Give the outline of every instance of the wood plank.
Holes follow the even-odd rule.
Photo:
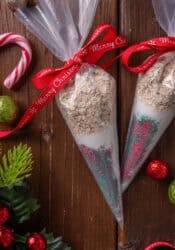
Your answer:
[[[55,102],[52,102],[39,114],[33,120],[28,127],[20,132],[20,134],[10,137],[1,141],[4,152],[11,147],[21,141],[29,143],[32,147],[35,159],[33,174],[31,181],[31,187],[33,192],[39,199],[42,207],[39,213],[35,215],[32,223],[30,223],[30,230],[38,230],[45,225],[57,235],[63,235],[65,240],[76,250],[112,250],[116,249],[116,224],[111,212],[107,205],[92,176],[86,166],[60,114],[57,109]],[[45,67],[55,67],[61,65],[40,42],[14,18],[12,14],[7,8],[4,1],[0,1],[0,32],[15,31],[25,36],[31,41],[33,49],[33,60],[32,65],[28,73],[23,79],[21,88],[17,91],[8,91],[1,84],[0,89],[2,94],[8,94],[13,96],[21,105],[23,110],[36,98],[38,94],[31,83],[31,78],[34,73]],[[117,1],[113,0],[104,0],[100,2],[93,28],[102,22],[109,22],[116,26],[116,17]],[[5,49],[1,49],[0,59],[1,77],[1,82],[16,62],[20,54],[20,50],[15,47]],[[116,74],[116,67],[111,68],[111,73]]]
[[[167,189],[168,185],[165,183],[153,181],[146,176],[145,171],[146,163],[140,174],[135,179],[124,196],[125,213],[127,240],[129,242],[136,242],[133,248],[135,250],[143,249],[149,243],[158,240],[169,240],[174,243],[175,207],[168,202]],[[141,0],[120,0],[121,31],[127,36],[128,44],[136,43],[163,34],[159,27],[154,15],[151,3],[151,0],[147,1]],[[120,83],[120,117],[121,147],[123,148],[133,100],[137,76],[129,72],[121,66]],[[149,158],[150,159],[155,158],[162,159],[168,162],[173,176],[175,147],[174,148],[175,140],[175,135],[174,131],[175,127],[175,121],[173,123],[163,137]],[[134,63],[137,64],[139,59],[135,59]],[[139,58],[143,60],[143,54]]]
[[[53,174],[54,176],[53,181],[56,183],[52,188],[53,192],[52,203],[52,209],[55,220],[51,220],[55,225],[54,230],[59,230],[61,224],[62,232],[60,233],[64,234],[66,239],[70,242],[73,249],[92,250],[90,249],[98,250],[107,249],[111,250],[115,249],[116,241],[116,225],[110,210],[107,205],[92,176],[86,166],[75,145],[69,132],[62,122],[57,122],[62,120],[59,113],[58,114],[55,106],[54,109],[54,131],[64,131],[64,133],[54,133],[54,142],[57,147],[63,149],[58,159],[56,147],[53,151]],[[101,2],[98,8],[96,18],[92,30],[99,24],[102,22],[111,22],[115,25],[115,1],[112,0],[108,1],[106,0]],[[60,203],[64,211],[63,216],[56,218],[56,211]],[[55,197],[54,194],[55,185],[57,185],[58,187],[59,196]],[[113,68],[111,72],[115,73],[115,68]],[[60,130],[60,126],[64,126],[64,129]],[[113,6],[111,14],[111,6]]]

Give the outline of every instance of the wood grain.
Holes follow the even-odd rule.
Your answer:
[[[112,214],[79,152],[61,116],[54,101],[38,114],[28,126],[19,133],[1,141],[3,152],[21,141],[29,143],[33,150],[35,161],[33,173],[31,180],[31,188],[34,194],[40,201],[42,207],[39,213],[35,215],[33,220],[28,226],[31,231],[39,230],[45,225],[57,235],[63,235],[64,239],[71,245],[73,250],[117,250],[117,226]],[[146,176],[144,168],[136,178],[124,196],[126,238],[128,242],[135,242],[133,250],[142,250],[149,243],[156,240],[169,240],[174,244],[175,207],[169,203],[167,195],[167,185],[152,181]],[[151,0],[101,0],[98,8],[97,13],[92,29],[102,22],[108,22],[114,25],[120,33],[125,34],[129,44],[139,42],[149,38],[159,36],[162,32],[156,22],[152,8]],[[13,96],[20,104],[23,111],[38,95],[31,83],[32,74],[45,67],[57,67],[61,64],[33,35],[20,24],[6,6],[4,1],[0,1],[0,33],[15,31],[25,36],[31,41],[33,49],[33,62],[28,72],[22,80],[19,89],[15,91],[9,91],[0,85],[0,94],[8,94]],[[121,64],[115,65],[109,71],[118,80],[118,117],[120,146],[122,154],[133,100],[137,76],[128,72]],[[168,162],[171,170],[171,176],[174,177],[175,132],[175,123],[173,123],[160,141],[150,158],[160,158]],[[20,49],[14,46],[0,49],[0,79],[1,83],[13,67],[20,56]],[[142,55],[138,60],[143,60]],[[137,58],[134,63],[139,63]]]
[[[157,240],[169,240],[174,243],[175,207],[169,203],[167,193],[168,184],[164,183],[156,182],[146,177],[145,170],[146,163],[140,174],[135,179],[124,196],[125,215],[127,239],[128,242],[135,242],[133,249],[138,250],[143,249],[147,244]],[[122,0],[120,4],[121,30],[126,36],[129,44],[136,43],[158,36],[164,35],[155,19],[151,3],[151,1],[129,0]],[[129,72],[121,66],[120,79],[120,118],[121,144],[121,148],[123,148],[128,125],[134,94],[137,76]],[[173,175],[175,147],[174,148],[175,140],[175,136],[174,132],[175,127],[175,123],[173,123],[158,144],[148,160],[155,158],[162,159],[168,162]],[[132,63],[138,64],[138,59]],[[143,60],[143,55],[141,55],[139,59]]]

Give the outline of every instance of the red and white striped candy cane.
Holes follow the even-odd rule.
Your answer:
[[[26,39],[22,36],[15,33],[7,33],[0,35],[0,47],[2,47],[9,44],[17,44],[21,49],[22,55],[19,62],[13,71],[9,74],[7,78],[5,79],[4,84],[8,89],[12,88],[24,74],[29,66],[31,61],[32,55],[32,50],[30,45],[27,39]]]

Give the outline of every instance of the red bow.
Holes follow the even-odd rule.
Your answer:
[[[68,82],[80,69],[82,64],[85,63],[91,64],[95,64],[103,57],[106,52],[119,48],[126,46],[126,41],[124,36],[118,36],[115,30],[111,25],[107,24],[100,24],[97,28],[93,34],[89,41],[80,51],[75,54],[73,58],[66,62],[63,67],[55,69],[54,68],[44,69],[34,76],[32,80],[34,84],[37,89],[44,89],[43,91],[34,102],[26,111],[21,119],[15,128],[9,131],[4,131],[0,132],[0,138],[7,136],[13,133],[24,126],[42,109],[51,101],[54,97]],[[108,67],[117,57],[102,65],[102,69]],[[104,38],[100,38],[102,34]],[[97,41],[95,40],[100,39]]]
[[[137,73],[142,73],[149,69],[157,60],[161,55],[167,52],[174,51],[175,51],[175,38],[173,37],[159,37],[161,38],[156,38],[145,41],[131,46],[122,53],[122,56],[121,54],[123,64],[132,72]],[[145,51],[146,50],[152,50],[156,52],[144,62],[141,65],[134,67],[129,66],[129,60],[132,54],[137,53],[141,51]]]

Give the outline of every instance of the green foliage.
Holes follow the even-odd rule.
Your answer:
[[[5,249],[8,250],[26,250],[27,249],[25,245],[23,244],[16,244],[14,247],[14,243],[11,247]]]
[[[26,250],[26,246],[23,244],[24,245],[18,244],[20,245],[16,245],[15,248],[13,246],[12,250]]]
[[[2,164],[0,164],[0,188],[8,187],[24,179],[29,177],[31,174],[33,161],[32,159],[32,155],[31,148],[26,145],[21,143],[16,148],[16,146],[12,149],[14,150],[9,150],[7,154],[2,157]]]
[[[23,144],[19,144],[18,146],[13,148],[13,150],[9,150],[7,154],[3,156],[2,160],[2,164],[0,164],[0,204],[5,206],[9,208],[11,213],[10,225],[15,231],[16,224],[22,223],[31,218],[32,213],[39,209],[39,205],[36,199],[32,198],[31,192],[30,192],[28,184],[26,180],[31,174],[32,168],[32,154],[31,150],[28,146]],[[41,232],[47,240],[47,246],[46,250],[72,250],[62,241],[62,237],[54,238],[53,233],[46,233],[45,229]],[[22,235],[16,234],[16,230],[15,233],[15,243],[6,250],[23,250],[27,249],[26,245],[26,241],[30,234]]]
[[[51,233],[46,233],[46,229],[42,230],[41,232],[45,237],[47,240],[47,246],[46,250],[71,250],[71,248],[66,244],[62,241],[62,237],[60,237],[54,238],[53,234]]]
[[[31,175],[33,161],[32,156],[31,148],[26,145],[22,143],[12,149],[14,150],[9,150],[7,154],[2,157],[2,164],[0,164],[0,194],[1,204],[9,207],[11,211],[12,215],[12,219],[14,223],[21,223],[29,219],[30,219],[32,213],[38,209],[39,205],[37,204],[37,200],[32,198],[30,191],[27,184],[25,180],[27,178]]]
[[[0,189],[0,198],[1,204],[6,206],[9,207],[12,215],[12,222],[13,224],[18,223],[22,223],[30,218],[33,212],[34,212],[40,207],[38,204],[36,199],[32,198],[30,191],[26,182],[27,181],[22,181],[20,182],[15,184],[15,185],[3,188]]]
[[[30,234],[29,233],[23,236],[16,234],[15,235],[15,242],[14,245],[16,246],[13,246],[13,249],[18,250],[26,250],[26,241]]]

